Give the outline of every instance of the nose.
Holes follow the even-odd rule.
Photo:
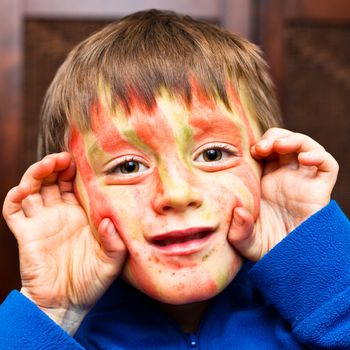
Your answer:
[[[172,177],[167,176],[159,177],[159,181],[153,201],[153,206],[155,211],[160,214],[164,214],[170,212],[184,212],[190,209],[195,209],[201,206],[203,202],[202,194],[190,184],[188,180],[183,176],[181,177],[179,173],[175,174],[172,174]]]

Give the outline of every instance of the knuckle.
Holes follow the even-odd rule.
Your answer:
[[[340,167],[338,162],[337,161],[333,156],[333,155],[326,151],[320,151],[320,154],[323,154],[325,158],[325,162],[329,163],[328,164],[335,173],[338,173]]]
[[[315,142],[311,137],[305,134],[299,132],[295,132],[293,135],[293,137],[301,143],[305,143],[303,144]]]
[[[278,135],[283,129],[277,127],[273,127],[269,129],[268,129],[263,136],[265,136],[270,137],[274,135]]]
[[[36,163],[35,163],[29,166],[26,172],[24,173],[26,174],[30,174],[37,168],[41,161]]]
[[[269,133],[266,136],[273,139],[277,140],[277,139],[285,137],[289,137],[292,133],[292,132],[286,129],[278,128],[275,127],[268,130]]]
[[[337,171],[339,171],[340,166],[339,165],[339,164],[335,158],[330,154],[328,152],[331,161],[333,164],[334,169]]]

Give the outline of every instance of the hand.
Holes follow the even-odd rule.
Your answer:
[[[22,284],[21,292],[29,298],[68,332],[73,334],[83,318],[120,272],[126,256],[126,249],[113,224],[108,218],[102,220],[97,230],[99,242],[93,237],[88,220],[73,191],[73,183],[75,175],[75,166],[69,153],[63,153],[48,155],[42,160],[29,167],[21,179],[20,184],[9,191],[4,202],[3,213],[5,220],[18,241]]]
[[[271,128],[263,135],[261,140],[251,148],[251,153],[254,158],[264,162],[261,184],[261,199],[260,212],[256,220],[248,210],[242,207],[236,208],[234,214],[234,223],[228,239],[241,254],[251,260],[257,261],[270,250],[300,224],[323,207],[329,203],[332,190],[335,184],[339,167],[335,159],[317,142],[305,135],[278,128]]]

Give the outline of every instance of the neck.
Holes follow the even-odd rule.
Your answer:
[[[178,323],[182,330],[186,333],[192,333],[196,332],[203,315],[207,309],[209,301],[204,301],[200,302],[181,305],[173,305],[160,303],[160,306],[163,311],[176,322]]]

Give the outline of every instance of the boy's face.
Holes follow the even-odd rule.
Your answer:
[[[207,299],[217,294],[232,280],[240,268],[242,259],[229,243],[227,237],[231,227],[233,210],[237,206],[245,206],[256,216],[259,210],[260,190],[260,167],[251,157],[249,149],[260,134],[255,121],[246,114],[235,92],[231,89],[231,97],[235,105],[235,112],[228,111],[222,103],[214,104],[195,90],[192,103],[189,107],[164,92],[156,99],[157,103],[152,112],[148,112],[135,102],[131,115],[127,116],[121,108],[115,115],[109,115],[101,102],[92,109],[92,130],[83,134],[76,131],[72,135],[71,149],[77,165],[76,189],[94,227],[97,228],[101,220],[106,217],[111,219],[127,247],[129,254],[122,275],[131,284],[157,300],[173,304],[183,304]]]

